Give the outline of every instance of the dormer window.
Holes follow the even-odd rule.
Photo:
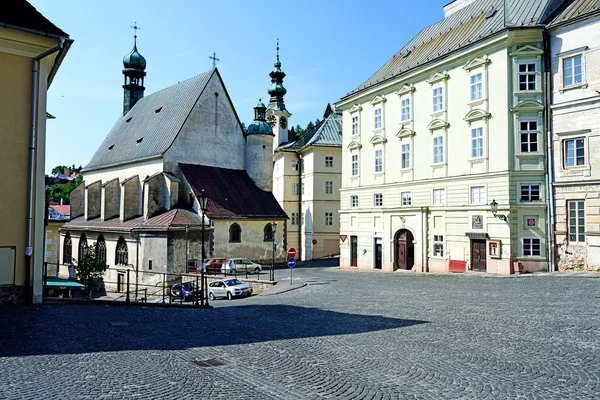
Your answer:
[[[132,117],[128,117],[126,120],[126,123],[129,123],[131,121]]]
[[[109,146],[108,149],[109,151],[113,149],[114,148],[114,144],[113,144]]]
[[[160,107],[156,109],[155,108],[155,113],[159,113],[162,109],[163,107],[162,106]]]
[[[143,137],[141,137],[135,141],[137,142],[135,143],[139,144],[143,141]]]

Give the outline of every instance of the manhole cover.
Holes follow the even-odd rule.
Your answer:
[[[225,365],[227,364],[223,361],[218,359],[212,358],[214,359],[202,360],[193,360],[192,363],[199,367],[216,367]]]
[[[109,323],[111,324],[109,325],[114,326],[128,326],[130,325],[129,322],[123,321],[114,321]]]

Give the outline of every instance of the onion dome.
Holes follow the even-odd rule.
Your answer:
[[[262,102],[260,98],[258,102],[254,108],[255,112],[255,118],[253,122],[248,126],[247,131],[248,134],[268,134],[273,135],[272,127],[267,123],[265,118],[266,112],[266,106]]]
[[[286,75],[281,69],[281,63],[279,59],[279,45],[277,42],[277,56],[276,61],[274,64],[274,69],[269,75],[271,78],[271,84],[268,90],[268,94],[271,96],[270,103],[279,103],[281,109],[285,109],[283,97],[287,92],[283,85],[283,80]]]
[[[144,57],[138,52],[136,44],[136,40],[134,37],[134,46],[132,51],[123,58],[123,64],[125,69],[134,69],[145,70],[146,66],[146,61]]]

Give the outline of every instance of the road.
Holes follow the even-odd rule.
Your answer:
[[[486,275],[431,275],[345,271],[329,266],[306,266],[294,269],[294,281],[306,286],[275,295],[212,302],[213,309],[173,309],[94,305],[46,305],[39,307],[0,308],[0,399],[439,399],[597,399],[600,391],[600,282],[599,278],[548,276],[497,277]],[[287,270],[277,269],[278,286],[289,284]]]

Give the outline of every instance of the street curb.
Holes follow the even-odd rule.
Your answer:
[[[272,288],[268,290],[261,293],[260,292],[260,296],[270,296],[279,294],[287,292],[307,286],[306,282],[298,285],[291,285],[288,288],[279,290],[274,290],[276,289],[278,285],[273,286]]]

